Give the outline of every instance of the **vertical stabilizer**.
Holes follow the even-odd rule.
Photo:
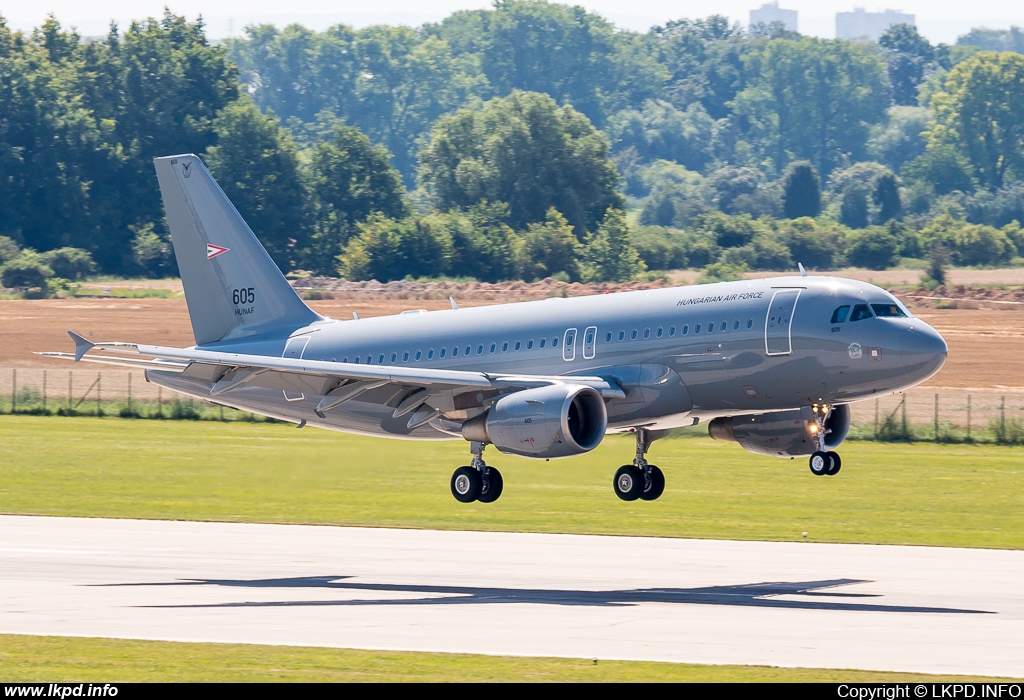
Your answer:
[[[297,295],[200,159],[193,154],[157,158],[154,162],[197,346],[277,332],[285,333],[321,319]]]

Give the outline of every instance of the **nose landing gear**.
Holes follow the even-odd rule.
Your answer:
[[[636,440],[636,455],[633,464],[624,465],[617,470],[613,482],[614,491],[619,498],[625,501],[644,500],[655,500],[661,496],[665,487],[665,476],[660,468],[647,462],[645,455],[654,439],[664,436],[661,431],[652,431],[646,428],[639,428],[635,430]]]
[[[452,494],[459,502],[468,503],[475,501],[490,503],[496,501],[501,495],[503,488],[503,478],[497,469],[486,465],[482,457],[485,444],[474,440],[471,444],[471,452],[473,456],[472,465],[460,467],[453,473],[450,484]]]
[[[841,459],[838,453],[826,449],[825,436],[829,432],[825,426],[825,422],[830,410],[830,406],[824,405],[813,405],[811,409],[813,417],[810,427],[816,450],[809,458],[809,467],[811,472],[817,476],[833,476],[841,470]]]

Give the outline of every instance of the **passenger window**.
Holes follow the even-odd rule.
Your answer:
[[[630,336],[631,340],[633,340],[637,339],[638,335],[638,331],[634,328],[631,332]]]
[[[873,317],[871,311],[867,304],[858,304],[853,307],[850,321],[853,322]]]
[[[353,362],[355,364],[359,364],[360,362],[360,358],[359,356],[355,356]]]
[[[343,357],[342,362],[344,363],[348,363],[348,357],[346,356],[347,357]]]
[[[722,321],[720,330],[724,333],[727,329],[728,325],[727,321]]]
[[[501,352],[507,352],[508,350],[509,344],[506,340],[506,342],[503,342],[501,350],[503,351]]]
[[[649,328],[645,328],[644,331],[644,339],[646,339],[650,338],[651,333],[651,329]]]
[[[681,329],[681,335],[687,335],[689,329],[688,324],[684,324]]]
[[[674,325],[669,327],[669,335],[670,337],[674,337],[676,331],[676,327]]]
[[[481,343],[478,347],[477,355],[482,355],[484,351],[484,345],[482,344]]]
[[[747,329],[751,329],[753,324],[753,320],[752,319],[748,319],[747,324]]]
[[[393,352],[394,353],[391,353],[390,361],[393,363],[397,361],[397,353]]]
[[[458,346],[454,346],[452,350],[452,356],[457,358],[459,350]]]
[[[890,304],[872,304],[871,306],[876,316],[880,318],[897,317],[906,317],[906,314],[895,304]]]
[[[844,323],[847,319],[850,309],[850,305],[842,305],[835,309],[831,318],[831,324],[835,324]]]
[[[372,364],[372,355],[368,355],[366,359],[366,364]]]
[[[534,342],[532,339],[528,341],[527,346],[527,350],[529,350],[533,349]]]
[[[554,348],[558,346],[558,338],[557,336],[552,339],[552,347]]]
[[[422,352],[421,350],[417,350],[415,355],[415,359],[416,361],[420,361],[422,357]]]
[[[465,349],[465,350],[464,354],[468,356],[469,355],[470,355],[472,350],[471,347],[472,346],[467,345]]]
[[[546,343],[546,339],[544,338],[542,338],[539,343],[539,347],[542,349],[544,348]]]
[[[612,340],[612,334],[611,332],[607,332],[606,337],[606,343],[610,343]]]
[[[734,322],[734,327],[733,329],[734,331],[739,329],[740,325],[739,319]]]
[[[661,338],[663,335],[664,330],[662,327],[658,327],[656,331],[656,337]]]
[[[519,351],[521,348],[521,341],[516,341],[515,344],[514,349],[515,351]]]
[[[715,326],[714,322],[710,322],[712,323],[707,324],[707,332],[710,333],[714,332]]]
[[[489,349],[489,353],[493,354],[496,350],[496,343],[491,342]]]
[[[439,358],[444,358],[446,355],[447,349],[445,348],[441,348],[439,354]]]
[[[411,354],[407,351],[403,353],[403,362],[407,362],[409,359],[410,355]]]
[[[699,334],[701,330],[701,324],[696,324],[694,331],[695,331],[695,334]]]
[[[384,362],[385,355],[384,354],[380,354],[378,360],[378,364],[383,364]]]
[[[619,341],[623,341],[625,337],[625,331],[619,331],[618,335],[618,339]]]
[[[432,359],[434,354],[434,350],[433,349],[429,349],[428,351],[427,358],[428,360]]]

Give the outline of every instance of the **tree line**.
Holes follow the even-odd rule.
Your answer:
[[[58,276],[101,273],[162,276],[176,272],[150,159],[178,152],[199,153],[282,269],[361,278],[452,275],[491,280],[559,275],[571,280],[627,279],[647,269],[717,265],[716,272],[853,264],[882,267],[935,253],[960,264],[1005,265],[1024,253],[1017,222],[1024,221],[1024,69],[1018,31],[973,30],[954,45],[932,45],[911,26],[892,27],[877,44],[809,38],[775,25],[743,29],[721,17],[673,21],[644,33],[624,31],[582,8],[528,0],[508,0],[419,27],[335,27],[320,33],[298,26],[248,26],[245,37],[214,45],[201,24],[170,13],[86,40],[51,17],[30,35],[10,31],[0,17],[0,238],[0,283],[28,281],[30,269]],[[60,250],[80,263],[70,267],[41,256]]]

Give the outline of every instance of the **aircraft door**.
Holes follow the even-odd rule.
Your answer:
[[[310,338],[309,334],[301,337],[290,338],[287,342],[282,357],[286,359],[301,359]],[[283,394],[286,401],[299,401],[305,398],[304,393],[292,392],[287,390],[283,390]]]
[[[791,333],[792,321],[800,291],[799,289],[784,289],[776,291],[773,297],[766,316],[765,337],[766,354],[770,356],[777,356],[792,354]]]
[[[586,328],[584,334],[583,355],[584,359],[594,359],[596,352],[596,347],[597,329],[594,325]]]
[[[574,361],[576,352],[575,346],[577,333],[577,328],[570,328],[565,331],[563,342],[563,361]]]

